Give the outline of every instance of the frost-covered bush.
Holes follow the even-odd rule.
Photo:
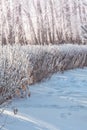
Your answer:
[[[41,46],[37,45],[36,47],[35,45],[29,46],[27,45],[23,46],[17,45],[9,46],[11,45],[4,46],[0,46],[0,104],[6,100],[15,96],[17,96],[19,95],[15,92],[20,93],[16,90],[20,90],[21,86],[26,86],[26,89],[28,85],[33,84],[40,81],[44,78],[46,78],[53,74],[54,73],[59,71],[62,72],[65,70],[72,69],[74,68],[87,66],[87,46],[85,45],[81,46],[77,45],[71,45],[67,44],[69,45],[65,45],[57,46],[58,45]]]
[[[0,46],[0,104],[4,101],[13,97],[16,95],[16,90],[20,88],[21,90],[22,85],[25,85],[27,89],[29,83],[28,82],[28,70],[27,72],[28,65],[26,56],[27,56],[23,50],[21,52],[20,46],[13,46],[15,47],[9,46],[3,46],[5,47]]]
[[[54,73],[59,71],[62,72],[65,70],[72,69],[74,68],[87,66],[87,46],[70,45],[63,45],[59,46],[53,45],[55,46],[33,46],[32,53],[32,57],[30,58],[29,56],[29,62],[31,63],[32,67],[31,76],[33,77],[32,80],[33,80],[32,83],[34,83],[38,81],[40,81],[44,78],[48,77]]]

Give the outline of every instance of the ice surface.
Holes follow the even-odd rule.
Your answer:
[[[9,108],[4,112],[4,116],[0,117],[1,118],[4,120],[5,116],[8,115],[5,128],[9,130],[20,130],[18,129],[25,130],[23,129],[28,130],[87,130],[87,68],[83,68],[85,69],[76,69],[67,71],[62,74],[63,73],[59,73],[55,74],[49,79],[38,84],[34,85],[30,87],[31,95],[31,97],[27,99],[21,99],[13,101]],[[16,107],[18,108],[18,112],[17,115],[14,115],[12,110],[15,106]],[[0,122],[1,124],[1,120],[0,118]]]

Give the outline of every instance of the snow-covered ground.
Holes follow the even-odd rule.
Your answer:
[[[58,73],[53,75],[51,78],[52,79],[47,79],[47,80],[41,83],[34,85],[30,87],[31,95],[31,97],[27,99],[24,99],[14,100],[4,112],[4,115],[0,117],[0,126],[4,120],[5,121],[5,125],[3,129],[4,130],[87,130],[87,68],[83,68],[85,69],[76,69],[67,71],[62,74],[63,73]],[[13,110],[14,107],[18,108],[18,112],[17,115],[14,115]]]

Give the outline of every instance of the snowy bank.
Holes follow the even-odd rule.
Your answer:
[[[32,45],[33,46],[28,45],[22,46],[18,45],[10,46],[11,45],[4,46],[0,46],[0,94],[2,91],[1,87],[5,87],[7,89],[4,91],[6,96],[7,91],[8,92],[10,97],[10,93],[13,93],[12,97],[15,93],[14,88],[18,88],[22,86],[22,85],[27,86],[30,84],[33,84],[37,82],[42,80],[44,78],[48,77],[54,73],[59,71],[63,72],[65,70],[81,67],[87,66],[87,45],[75,45],[65,44],[63,45],[58,46],[56,45],[42,46],[36,45],[38,46]],[[8,98],[8,93],[7,96]],[[0,98],[1,100],[1,96]]]

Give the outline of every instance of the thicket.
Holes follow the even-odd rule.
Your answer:
[[[9,45],[5,45],[7,46],[0,46],[0,104],[1,104],[8,99],[13,98],[14,98],[15,94],[15,90],[19,89],[22,85],[26,86],[26,88],[30,85],[43,80],[43,79],[47,78],[53,74],[59,71],[59,72],[63,72],[66,70],[76,68],[87,66],[87,46],[85,45],[81,46],[77,45],[67,45],[59,46],[55,45],[49,46],[29,45],[23,46],[19,45],[15,45],[11,46]]]

